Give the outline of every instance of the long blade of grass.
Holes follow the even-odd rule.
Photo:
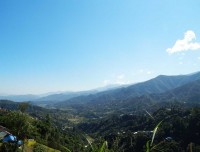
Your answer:
[[[103,152],[104,151],[107,144],[107,141],[105,141],[102,145],[99,152]]]
[[[94,149],[92,145],[92,142],[88,139],[89,138],[85,135],[82,136],[86,139],[90,146],[92,150],[93,152],[94,150]]]
[[[67,152],[72,152],[72,151],[65,147],[65,150],[67,150]]]
[[[152,140],[151,141],[151,145],[150,146],[154,145],[153,144],[156,133],[163,120],[161,121],[160,121],[154,129],[153,132]]]
[[[86,139],[90,146],[92,150],[93,152],[94,150],[94,149],[91,142],[90,141],[86,136]]]
[[[146,152],[150,152],[150,144],[149,146],[150,141],[151,140],[147,141],[146,146]]]
[[[153,116],[146,110],[144,109],[145,112],[154,120],[155,120]]]

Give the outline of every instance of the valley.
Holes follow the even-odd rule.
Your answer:
[[[200,149],[199,133],[200,115],[200,72],[191,75],[171,76],[159,76],[153,79],[141,83],[137,83],[129,86],[116,88],[96,93],[92,92],[75,96],[67,97],[61,101],[55,99],[43,101],[47,106],[40,107],[41,101],[14,102],[7,100],[0,100],[0,125],[5,127],[23,141],[25,141],[25,138],[32,139],[39,143],[60,151],[89,152],[99,151],[101,148],[108,152],[114,152],[147,151],[147,143],[152,140],[154,128],[162,121],[155,135],[155,139],[150,147],[151,151],[157,151],[162,150],[172,152],[182,151],[192,147],[195,152]],[[25,127],[24,132],[18,128],[18,120],[20,121],[21,127]],[[11,120],[9,116],[17,118]],[[37,148],[36,144],[32,149]],[[28,128],[26,123],[30,124]]]

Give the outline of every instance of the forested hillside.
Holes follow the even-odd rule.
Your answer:
[[[44,145],[62,151],[72,151],[76,152],[83,151],[97,151],[102,147],[108,150],[105,151],[117,152],[126,151],[124,152],[135,151],[147,151],[146,143],[152,139],[154,129],[157,124],[162,121],[156,134],[151,151],[163,150],[169,152],[175,152],[189,149],[191,148],[196,151],[200,151],[200,134],[199,129],[200,119],[199,121],[200,113],[200,108],[194,108],[188,107],[183,104],[176,103],[169,105],[157,105],[160,107],[153,112],[145,111],[141,113],[117,114],[98,119],[90,119],[77,125],[70,129],[68,128],[63,129],[52,123],[50,115],[46,115],[46,117],[39,119],[29,115],[20,111],[10,111],[1,109],[0,116],[0,125],[1,125],[9,129],[7,130],[25,142],[28,139],[34,139],[38,144],[33,145],[32,149],[40,147],[39,145]],[[103,147],[105,140],[108,145]],[[0,148],[5,148],[4,143]],[[152,148],[156,145],[156,149]]]
[[[179,108],[174,107],[173,109],[161,108],[150,115],[146,114],[142,115],[127,114],[118,116],[112,116],[109,118],[102,119],[101,121],[93,121],[86,123],[80,124],[79,128],[83,130],[89,134],[95,137],[103,136],[108,142],[110,147],[114,148],[115,146],[115,151],[120,151],[119,149],[126,151],[145,151],[145,146],[147,141],[150,140],[153,134],[152,132],[155,127],[158,123],[162,121],[155,139],[154,144],[160,146],[157,146],[158,152],[159,150],[168,151],[180,151],[185,150],[190,146],[188,145],[192,143],[195,150],[198,151],[200,150],[200,142],[199,138],[200,132],[199,127],[200,129],[200,122],[199,118],[200,114],[200,108],[189,109],[185,109]],[[170,141],[167,141],[169,136]]]
[[[46,117],[39,119],[35,117],[33,117],[27,114],[20,111],[12,111],[4,109],[0,109],[0,125],[5,127],[7,131],[16,136],[19,140],[23,140],[24,144],[27,144],[27,139],[31,139],[35,140],[38,144],[36,144],[32,147],[28,147],[33,149],[33,151],[39,147],[42,148],[41,144],[61,151],[68,151],[68,149],[70,149],[74,151],[81,151],[82,146],[83,148],[84,143],[82,139],[81,134],[77,134],[76,131],[70,131],[70,132],[66,130],[65,131],[60,128],[52,123],[52,119],[47,113]],[[0,149],[2,149],[0,151],[8,151],[12,152],[15,148],[16,150],[16,145],[12,143],[3,143],[3,144]],[[76,142],[80,144],[80,146],[76,146]]]

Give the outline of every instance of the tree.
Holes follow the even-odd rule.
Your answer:
[[[29,106],[29,103],[27,102],[23,102],[19,104],[19,110],[23,113],[25,113]]]

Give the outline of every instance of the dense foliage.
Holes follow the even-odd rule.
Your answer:
[[[145,151],[146,142],[152,138],[152,132],[154,128],[159,122],[163,120],[163,121],[159,129],[154,142],[155,145],[158,144],[157,149],[172,152],[176,152],[186,150],[190,147],[191,143],[193,149],[199,149],[200,147],[200,108],[192,108],[188,109],[178,108],[171,109],[161,108],[156,111],[149,116],[148,114],[138,115],[127,114],[119,116],[112,116],[112,117],[100,120],[96,120],[91,122],[80,124],[79,128],[86,132],[95,138],[101,137],[108,141],[109,145],[109,148],[114,149],[119,152],[123,150],[123,151],[127,152],[132,151]]]
[[[35,139],[39,144],[37,144],[34,149],[39,149],[42,151],[43,148],[40,144],[63,151],[96,151],[100,150],[104,141],[107,141],[108,151],[113,152],[146,151],[146,144],[152,137],[152,132],[155,126],[161,121],[163,122],[158,129],[153,145],[157,147],[151,151],[162,150],[169,152],[174,152],[192,149],[198,151],[200,147],[200,108],[188,106],[183,104],[173,103],[168,105],[164,104],[157,105],[155,109],[151,111],[147,111],[143,110],[143,113],[133,113],[109,115],[103,118],[89,119],[84,119],[86,120],[70,129],[64,129],[52,123],[52,117],[48,114],[40,119],[29,115],[29,114],[18,111],[1,110],[0,115],[0,125],[4,126],[9,129],[9,131],[20,139],[24,140],[29,139]],[[0,147],[5,149],[5,145]]]
[[[33,139],[40,143],[49,147],[63,151],[66,151],[66,149],[71,149],[75,151],[81,151],[82,146],[83,148],[83,143],[79,134],[78,134],[74,131],[64,131],[55,126],[51,124],[51,119],[48,114],[45,119],[41,120],[39,120],[19,111],[15,111],[1,110],[0,113],[0,125],[4,126],[4,127],[8,128],[8,131],[14,135],[19,139],[23,140],[25,143],[26,139]],[[77,143],[81,144],[79,145],[81,146],[76,146]]]

